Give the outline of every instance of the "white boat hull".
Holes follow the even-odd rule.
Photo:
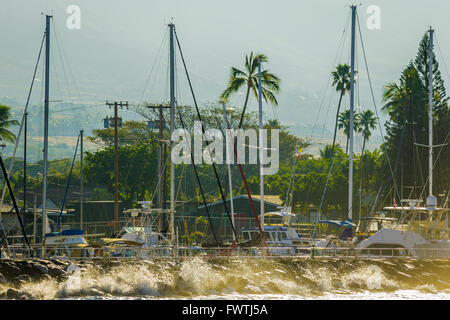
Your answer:
[[[399,255],[403,255],[402,253],[415,258],[429,258],[446,259],[450,258],[450,240],[437,240],[433,241],[427,240],[417,233],[411,231],[385,228],[384,227],[372,236],[362,241],[357,247],[359,249],[366,249],[369,254],[377,255],[377,249],[379,249],[379,254],[381,254],[383,250],[388,251],[395,252]]]

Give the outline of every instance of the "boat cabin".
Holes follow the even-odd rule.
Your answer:
[[[370,217],[361,217],[356,228],[355,236],[362,237],[367,237],[371,236],[383,228],[391,228],[397,225],[398,219],[394,217],[385,217],[383,214],[378,216]]]
[[[264,226],[264,233],[265,239],[267,244],[277,244],[292,245],[294,240],[300,240],[300,236],[293,227],[280,226]],[[259,228],[253,228],[251,229],[242,229],[241,232],[244,242],[250,241],[252,240],[259,239],[260,233]]]

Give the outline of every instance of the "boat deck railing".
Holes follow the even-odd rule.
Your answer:
[[[109,247],[93,248],[89,247],[81,248],[78,246],[55,246],[46,248],[46,258],[85,259],[99,259],[110,258],[125,259],[129,258],[152,259],[199,257],[206,258],[308,258],[319,259],[323,258],[356,259],[420,258],[427,259],[450,259],[450,248],[418,248],[411,252],[403,248],[362,248],[340,247],[330,248],[308,247],[282,247],[278,246],[268,247],[249,247],[245,248],[241,247],[232,248],[213,247],[209,248],[195,247],[177,247],[173,246],[141,247],[131,246]],[[31,249],[20,247],[9,247],[9,250],[2,249],[1,257],[12,259],[31,259],[42,258],[42,253],[41,248],[36,247]]]

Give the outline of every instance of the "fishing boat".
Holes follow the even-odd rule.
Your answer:
[[[414,199],[405,199],[401,201],[410,205],[395,207],[386,207],[383,209],[401,212],[402,217],[400,223],[382,227],[379,231],[361,242],[357,247],[361,252],[361,254],[379,255],[410,256],[416,258],[450,258],[450,248],[448,218],[448,209],[435,207],[432,202],[433,200],[429,198],[427,206],[420,206],[420,200]]]
[[[320,239],[306,238],[302,238],[293,227],[276,225],[264,225],[264,235],[266,240],[266,244],[271,255],[280,256],[292,256],[304,253],[309,254],[310,252],[309,248],[318,245],[321,240]],[[259,229],[255,228],[241,229],[241,233],[243,241],[240,245],[243,247],[252,247],[260,245],[261,239]]]
[[[156,208],[150,208],[151,201],[140,201],[137,203],[141,204],[141,208],[131,209],[125,210],[124,213],[127,217],[127,221],[121,233],[122,234],[121,238],[124,239],[139,242],[146,246],[156,246],[159,244],[168,244],[169,240],[162,232],[159,232],[157,224],[162,213],[166,213],[167,210]]]
[[[322,220],[317,223],[322,227],[325,225],[332,226],[334,232],[328,231],[326,235],[321,237],[315,237],[309,235],[305,236],[301,233],[291,224],[291,220],[295,215],[282,211],[278,212],[270,212],[265,214],[267,223],[264,224],[264,233],[266,241],[270,254],[274,255],[291,256],[311,255],[313,249],[321,249],[341,247],[349,243],[343,243],[347,229],[355,227],[355,225],[347,221],[327,220]],[[243,228],[241,231],[242,241],[241,246],[247,247],[252,246],[258,246],[261,240],[258,228]],[[274,220],[274,216],[281,218],[281,223],[270,223],[269,220]]]
[[[141,208],[130,209],[123,211],[127,218],[127,222],[120,233],[118,239],[140,244],[136,255],[140,257],[147,258],[156,255],[168,255],[170,251],[170,239],[159,229],[157,224],[160,220],[160,215],[164,213],[169,213],[167,209],[151,208],[151,201],[140,201]]]

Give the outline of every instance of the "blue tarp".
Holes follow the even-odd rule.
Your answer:
[[[350,227],[355,227],[357,226],[353,223],[348,221],[330,220],[322,220],[318,222],[320,223],[324,223],[333,225],[343,227],[347,227],[352,228]]]
[[[60,232],[56,232],[48,233],[47,232],[46,237],[61,236],[69,236],[84,235],[84,231],[79,229],[71,229],[67,230],[64,230]]]

